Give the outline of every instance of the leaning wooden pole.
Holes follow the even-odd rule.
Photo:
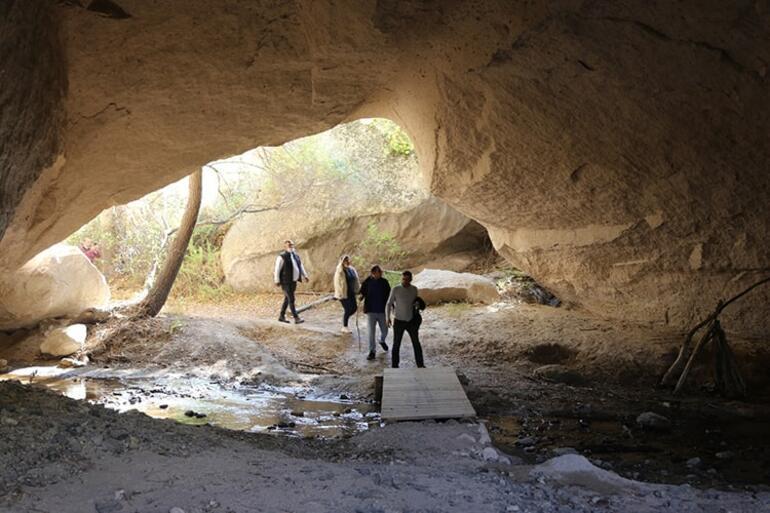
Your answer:
[[[745,385],[739,373],[733,356],[719,322],[718,317],[727,306],[761,285],[770,282],[770,275],[751,285],[726,301],[720,300],[712,313],[692,328],[688,333],[673,364],[669,368],[661,380],[661,385],[668,386],[676,382],[675,392],[680,392],[695,358],[702,348],[710,342],[715,341],[720,359],[716,364],[717,374],[717,381],[721,382],[722,375],[726,377],[725,383],[728,389],[735,391],[738,395],[745,394]],[[706,325],[708,327],[693,350],[692,346],[693,336]]]
[[[323,297],[317,300],[307,304],[301,307],[297,308],[297,313],[301,313],[308,310],[327,302],[334,300],[334,296],[330,294]]]
[[[202,173],[200,169],[189,176],[188,188],[189,192],[185,211],[178,229],[173,240],[170,245],[165,259],[154,283],[143,300],[137,304],[133,313],[139,316],[148,316],[153,317],[157,315],[163,307],[166,301],[183,262],[191,238],[196,225],[200,208],[202,192]]]

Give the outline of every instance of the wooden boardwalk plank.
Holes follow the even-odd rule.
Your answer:
[[[434,367],[423,369],[384,369],[383,379],[382,418],[387,421],[414,420],[475,417],[476,413],[466,395],[453,369],[444,367]]]

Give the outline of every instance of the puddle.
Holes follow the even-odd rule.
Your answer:
[[[70,398],[92,402],[119,411],[137,410],[152,417],[171,419],[184,424],[200,425],[209,424],[224,428],[252,432],[269,432],[292,436],[327,438],[351,435],[380,424],[380,417],[373,404],[339,399],[339,397],[320,394],[303,384],[279,387],[213,383],[204,379],[173,375],[133,378],[99,378],[79,376],[70,369],[37,366],[18,369],[0,376],[0,380],[14,380],[47,388]]]
[[[542,417],[523,422],[512,416],[489,416],[488,429],[496,446],[531,463],[554,455],[553,449],[570,447],[588,458],[598,460],[607,468],[632,479],[673,484],[687,483],[700,486],[731,487],[738,485],[761,485],[770,483],[770,449],[767,444],[770,422],[766,421],[737,419],[728,422],[714,419],[680,419],[670,432],[651,432],[641,430],[631,422],[602,419],[588,421],[571,417]],[[534,440],[534,445],[526,447],[521,446],[521,439],[527,444]],[[690,460],[696,457],[701,460],[696,464]]]

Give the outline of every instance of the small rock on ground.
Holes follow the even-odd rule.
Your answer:
[[[657,431],[668,431],[671,427],[671,421],[665,416],[652,412],[645,412],[636,417],[636,423],[641,427],[645,429]]]
[[[553,364],[549,365],[545,365],[537,368],[533,371],[533,376],[537,378],[556,383],[561,383],[574,386],[584,385],[586,381],[581,375],[565,366],[557,364]]]

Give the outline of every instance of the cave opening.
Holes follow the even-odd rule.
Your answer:
[[[7,326],[6,342],[12,347],[2,353],[11,368],[0,379],[40,385],[71,398],[101,404],[120,411],[138,410],[154,417],[242,430],[317,436],[347,434],[377,421],[373,408],[359,398],[355,401],[332,398],[324,387],[308,387],[305,382],[314,374],[356,374],[363,362],[329,370],[327,359],[353,358],[350,335],[331,335],[340,324],[337,301],[328,301],[334,291],[333,274],[342,254],[347,254],[364,281],[373,265],[380,265],[390,286],[398,284],[403,270],[410,269],[430,306],[445,309],[450,321],[478,308],[508,309],[518,304],[560,305],[560,301],[524,273],[508,265],[495,251],[484,227],[430,194],[422,182],[415,147],[403,128],[383,118],[365,118],[275,147],[262,147],[202,165],[199,213],[186,253],[160,317],[121,325],[81,324],[77,318],[88,310],[117,311],[145,297],[160,271],[187,207],[188,177],[131,202],[106,209],[59,244],[39,254],[27,264],[30,283],[22,286],[53,298],[40,304],[39,319],[17,317],[18,326]],[[275,288],[273,267],[286,239],[293,239],[311,278],[297,289],[297,307],[306,313],[310,332],[285,332],[238,324],[252,317],[269,326],[274,323],[283,296]],[[297,352],[297,345],[312,337],[315,328],[334,342],[325,357]],[[227,323],[234,347],[221,353],[211,334],[213,318]],[[357,352],[369,333],[361,312],[355,318]],[[264,344],[268,352],[241,361],[244,343]],[[203,376],[238,383],[236,392],[205,381]],[[370,374],[389,362],[387,350],[365,371]],[[197,362],[195,374],[181,379],[175,374]],[[187,343],[185,355],[164,347],[181,345]],[[159,359],[168,369],[154,376]],[[58,297],[44,287],[63,288]],[[207,355],[188,360],[187,351]],[[260,407],[244,407],[257,396]],[[432,319],[437,328],[445,324],[445,318]],[[404,355],[405,365],[413,365],[412,355]],[[306,308],[319,309],[320,319]],[[450,328],[464,338],[461,327]]]
[[[182,300],[216,301],[233,294],[275,292],[271,268],[286,239],[292,239],[303,252],[310,279],[303,288],[305,292],[322,293],[332,291],[332,273],[341,255],[350,253],[354,266],[365,271],[375,264],[384,268],[391,282],[401,270],[410,269],[418,273],[424,268],[489,275],[498,283],[502,277],[518,284],[515,291],[507,291],[507,297],[520,297],[526,302],[559,303],[525,274],[509,266],[498,256],[484,227],[432,195],[424,185],[414,145],[406,132],[393,122],[380,118],[365,118],[274,147],[260,147],[235,156],[212,161],[202,167],[202,189],[200,211],[184,264],[174,284],[173,295]],[[132,202],[107,209],[67,238],[65,243],[78,247],[105,275],[114,300],[126,300],[139,293],[163,256],[162,248],[175,233],[185,208],[188,179],[182,179]],[[442,301],[456,301],[465,299],[457,294]]]
[[[0,456],[0,511],[206,511],[303,511],[761,511],[770,500],[767,315],[770,287],[753,287],[768,282],[770,217],[763,205],[770,190],[767,81],[769,11],[765,2],[610,2],[260,1],[6,0],[0,6],[0,370]],[[417,314],[426,368],[421,370],[405,335],[400,369],[392,369],[394,328],[371,360],[361,304],[345,331],[340,301],[328,301],[342,254],[365,276],[374,261],[383,264],[389,287],[406,279],[398,271],[412,268],[421,292],[467,275]],[[350,155],[364,156],[348,138],[331,155],[295,139],[352,121],[337,131],[377,130],[390,159],[416,160],[420,173],[367,176],[375,161],[350,174]],[[277,258],[290,236],[308,274],[296,293],[302,324],[278,320],[284,285],[303,269],[290,253]],[[267,176],[265,158],[283,170],[248,203],[232,169],[239,164]],[[377,391],[397,405],[441,410],[439,421],[394,422]],[[209,159],[290,140],[291,151],[261,149],[233,164]],[[112,205],[120,205],[62,246],[36,255]],[[142,229],[153,234],[145,252],[126,242]],[[379,201],[403,201],[398,212],[365,209]],[[110,287],[116,308],[65,309],[61,305],[109,304]],[[147,281],[153,301],[129,308]],[[394,119],[411,137],[406,140],[375,117]],[[295,162],[303,153],[323,162],[307,170]],[[99,223],[141,228],[107,230],[117,242],[97,230]],[[157,190],[191,172],[175,193]],[[157,191],[135,212],[125,203]],[[419,281],[429,264],[435,281]],[[270,231],[264,248],[252,237]],[[458,415],[458,390],[466,408]]]
[[[368,327],[359,312],[346,330],[340,330],[342,309],[332,298],[334,268],[345,253],[364,276],[371,265],[381,265],[391,286],[398,284],[401,270],[412,269],[422,295],[429,300],[422,334],[427,362],[456,368],[497,445],[524,461],[536,462],[550,452],[561,455],[567,446],[598,453],[633,476],[649,479],[659,471],[684,480],[676,463],[688,460],[686,449],[675,451],[672,460],[655,455],[685,441],[661,427],[636,427],[661,438],[642,447],[624,440],[633,429],[629,410],[643,407],[645,395],[625,395],[622,406],[610,395],[621,416],[591,406],[591,381],[599,375],[624,388],[639,379],[638,365],[662,357],[660,348],[619,357],[640,338],[675,338],[674,332],[648,326],[618,327],[558,298],[497,254],[484,227],[433,196],[424,188],[412,140],[397,124],[384,119],[366,118],[275,147],[263,147],[203,165],[199,218],[168,301],[159,317],[91,325],[78,336],[66,313],[3,335],[4,356],[11,366],[0,380],[16,380],[123,413],[133,411],[190,426],[212,425],[231,430],[326,439],[346,438],[378,427],[382,421],[370,390],[372,378],[390,364],[390,353],[378,350],[372,361],[366,358]],[[80,302],[69,317],[106,300],[114,307],[137,301],[164,260],[164,252],[186,209],[188,179],[182,179],[131,203],[107,209],[64,241],[35,258],[74,259],[92,275],[72,264],[62,265],[73,285],[66,290]],[[297,289],[297,304],[306,323],[283,327],[275,318],[283,297],[274,284],[273,267],[285,239],[293,239],[311,278]],[[474,382],[519,383],[507,377],[507,365],[516,365],[546,386],[494,392]],[[731,443],[750,430],[742,445],[757,443],[765,423],[715,426]],[[731,462],[731,475],[750,483],[758,470],[755,464]],[[536,419],[523,420],[516,403],[534,403],[544,412]],[[442,286],[435,278],[419,281],[424,269],[447,281],[463,276],[476,281]],[[696,439],[699,445],[714,445],[716,439],[709,433]],[[415,366],[411,351],[403,350],[402,365]],[[342,376],[348,381],[343,387],[334,383]],[[577,401],[577,408],[568,412],[564,407]]]

